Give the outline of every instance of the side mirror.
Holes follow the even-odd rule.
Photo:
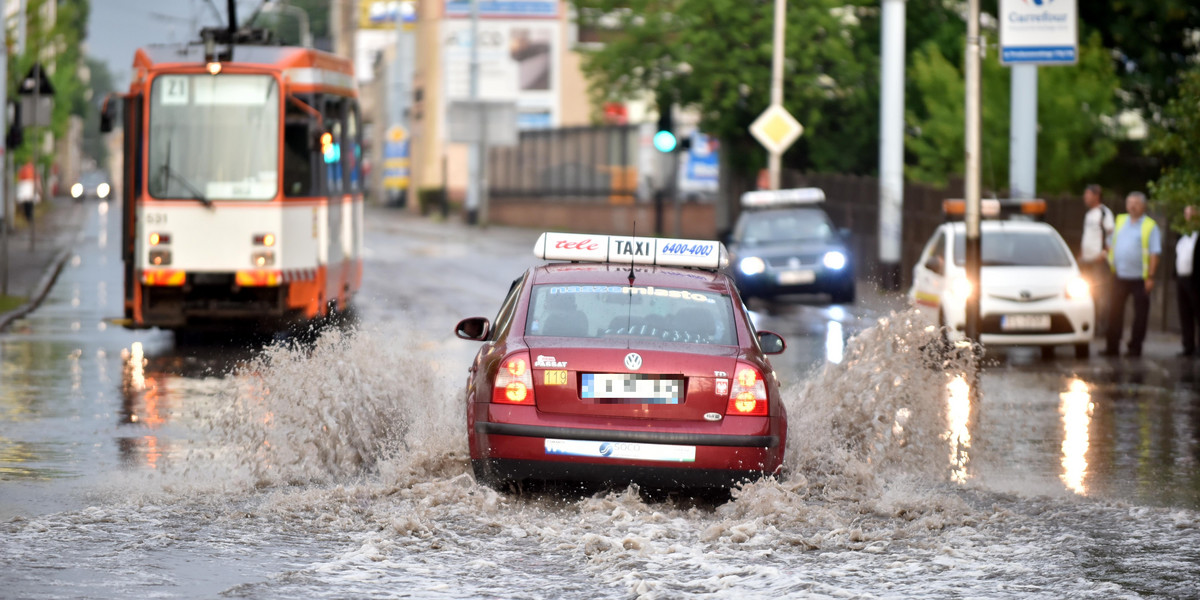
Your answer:
[[[759,344],[764,354],[770,355],[783,353],[786,348],[786,344],[782,337],[774,332],[766,331],[759,331],[757,334]]]
[[[117,103],[113,102],[114,94],[110,94],[105,99],[102,105],[100,115],[100,123],[99,128],[101,133],[110,133],[114,128],[114,124],[116,117]]]
[[[481,341],[486,340],[491,331],[490,322],[486,317],[473,317],[464,319],[457,324],[456,330],[456,334],[458,338],[474,341]]]

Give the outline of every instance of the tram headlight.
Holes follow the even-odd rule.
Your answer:
[[[256,267],[260,268],[274,265],[275,255],[272,250],[262,250],[252,253],[252,264]]]
[[[149,235],[149,242],[151,246],[155,246],[169,244],[171,240],[170,238],[170,234],[154,232]]]
[[[275,235],[270,233],[258,234],[253,237],[253,244],[257,246],[264,246],[271,247],[275,245],[276,241]]]

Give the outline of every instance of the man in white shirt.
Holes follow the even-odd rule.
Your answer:
[[[1182,350],[1180,356],[1186,357],[1195,356],[1197,347],[1197,324],[1200,320],[1200,276],[1194,271],[1199,261],[1196,253],[1198,236],[1196,219],[1200,214],[1195,206],[1190,205],[1185,207],[1184,213],[1186,230],[1190,230],[1177,241],[1176,252],[1177,295],[1182,343]]]
[[[1090,283],[1095,309],[1096,334],[1102,336],[1105,332],[1107,320],[1107,304],[1112,273],[1107,260],[1107,242],[1114,229],[1114,216],[1111,210],[1101,202],[1101,187],[1097,184],[1090,184],[1085,189],[1083,196],[1084,203],[1088,210],[1085,214],[1080,250],[1080,266],[1081,270]]]

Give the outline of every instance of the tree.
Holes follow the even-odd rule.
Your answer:
[[[582,26],[613,31],[603,47],[585,53],[583,65],[597,103],[647,96],[665,97],[700,111],[700,129],[720,139],[731,168],[744,177],[765,165],[766,153],[751,137],[747,128],[770,103],[774,8],[772,1],[716,0],[575,0]],[[876,119],[877,57],[854,36],[859,12],[856,4],[837,0],[815,0],[803,3],[790,2],[787,13],[784,105],[806,128],[805,135],[783,159],[793,168],[867,173],[876,167],[873,126]]]
[[[1038,112],[1038,190],[1044,192],[1068,192],[1098,173],[1116,154],[1116,145],[1105,122],[1115,114],[1117,78],[1098,35],[1094,35],[1080,46],[1078,65],[1058,66],[1039,69]],[[908,73],[917,96],[909,102],[906,118],[909,134],[906,142],[909,155],[907,175],[910,179],[943,186],[950,177],[964,173],[965,94],[963,69],[947,60],[937,43],[929,42],[917,52]],[[981,63],[982,104],[981,177],[984,188],[998,193],[1008,187],[1011,71],[1000,63],[994,51]]]
[[[1168,99],[1175,97],[1183,73],[1193,66],[1200,49],[1196,36],[1200,28],[1200,4],[1194,0],[1170,0],[1136,1],[1122,0],[1082,1],[1078,2],[1079,15],[1085,25],[1084,32],[1093,31],[1102,35],[1102,45],[1113,50],[1112,59],[1121,80],[1125,107],[1137,110],[1149,120],[1156,121]]]
[[[1190,204],[1194,205],[1200,203],[1200,111],[1195,110],[1200,103],[1200,69],[1194,68],[1181,76],[1177,95],[1166,102],[1161,121],[1154,126],[1148,139],[1147,148],[1150,153],[1161,158],[1164,164],[1159,178],[1149,184],[1151,195],[1166,208],[1174,227],[1182,232],[1196,229],[1196,223],[1185,224],[1182,217],[1183,208]]]

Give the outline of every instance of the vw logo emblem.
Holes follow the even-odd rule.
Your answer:
[[[599,454],[602,456],[607,457],[611,455],[613,451],[613,444],[610,442],[602,442],[599,448]]]
[[[790,268],[798,268],[801,264],[800,258],[795,257],[789,258],[788,264]]]
[[[640,355],[636,353],[628,353],[624,359],[624,365],[631,370],[638,370],[642,365],[642,359]]]
[[[1027,290],[1022,290],[1020,293],[1020,297],[1025,300],[1029,300],[1031,297],[1031,292]]]

